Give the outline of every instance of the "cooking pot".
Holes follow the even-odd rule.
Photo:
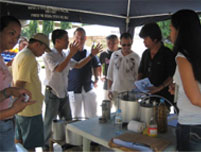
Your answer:
[[[150,120],[153,115],[154,109],[153,105],[150,101],[150,99],[145,99],[147,100],[142,100],[140,103],[140,111],[139,109],[140,116],[140,120],[141,122],[145,122],[147,126],[149,124]]]
[[[120,93],[118,97],[119,97],[119,108],[121,109],[122,113],[122,118],[124,123],[128,123],[131,120],[137,120],[139,116],[139,104],[138,99],[135,93],[131,91],[127,91],[127,92]]]
[[[79,146],[81,146],[83,142],[83,137],[75,133],[70,131],[70,130],[67,129],[67,126],[68,124],[80,121],[86,120],[86,118],[75,118],[71,121],[69,121],[67,122],[65,131],[67,131],[65,133],[66,143],[68,143],[72,145]]]

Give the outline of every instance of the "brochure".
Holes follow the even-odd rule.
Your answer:
[[[137,81],[135,81],[135,85],[139,91],[146,93],[150,90],[148,88],[153,86],[153,83],[152,85],[149,79],[149,78],[145,78]]]

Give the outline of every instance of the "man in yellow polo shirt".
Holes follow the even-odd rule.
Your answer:
[[[49,40],[47,36],[41,33],[38,33],[32,37],[29,41],[27,48],[25,48],[20,52],[17,55],[14,60],[12,65],[13,77],[14,85],[17,87],[24,88],[28,90],[32,93],[32,100],[36,100],[36,103],[28,106],[21,112],[17,114],[16,119],[16,140],[22,140],[22,142],[23,146],[29,150],[34,151],[36,147],[42,147],[44,143],[43,123],[42,118],[42,102],[44,97],[43,96],[41,92],[41,84],[40,80],[38,76],[38,64],[35,58],[41,56],[44,52],[49,50]]]

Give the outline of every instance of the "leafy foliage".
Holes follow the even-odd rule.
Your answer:
[[[168,21],[162,21],[158,22],[159,27],[161,28],[162,34],[164,39],[168,39],[169,38],[170,30],[170,20],[166,20]]]
[[[63,20],[60,24],[62,30],[63,29],[64,30],[72,28],[72,23],[67,22],[63,22]]]
[[[48,37],[49,33],[51,33],[53,31],[54,27],[54,22],[52,21],[48,21],[44,20],[42,26],[43,26],[42,29],[42,33],[46,34]]]
[[[159,26],[161,30],[163,39],[164,41],[164,45],[171,49],[173,48],[173,45],[170,40],[170,27],[171,21],[169,20],[165,20],[167,21],[161,21],[156,23],[159,25]]]
[[[22,36],[27,37],[29,40],[32,36],[33,35],[38,32],[39,32],[38,21],[34,20],[33,20],[31,21],[30,22],[28,27],[27,25],[24,29],[23,27],[22,34]]]

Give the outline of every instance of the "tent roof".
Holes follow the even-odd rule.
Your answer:
[[[141,25],[148,22],[162,20],[169,18],[169,15],[180,9],[192,9],[199,13],[201,12],[201,0],[0,0],[1,4],[1,14],[9,14],[14,15],[20,19],[24,19],[63,20],[73,22],[77,22],[95,24],[99,24],[113,26],[117,26],[122,27],[127,29],[134,26]]]

